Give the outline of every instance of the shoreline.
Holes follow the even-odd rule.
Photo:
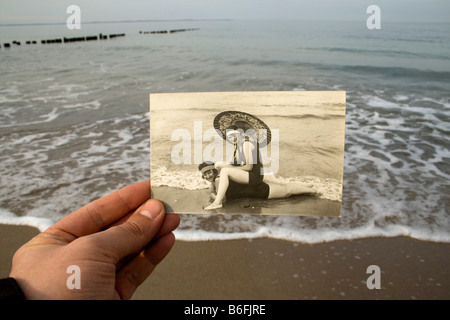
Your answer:
[[[317,216],[340,217],[342,203],[339,201],[333,201],[321,198],[313,194],[304,194],[292,196],[288,198],[278,199],[242,198],[229,200],[225,202],[223,208],[210,211],[203,210],[210,203],[209,198],[209,189],[189,190],[164,186],[152,187],[152,198],[162,199],[167,213],[194,214],[212,214],[216,213],[223,214],[277,215],[298,216]]]
[[[151,275],[138,289],[132,298],[136,300],[242,300],[265,299],[269,300],[326,299],[337,300],[341,299],[388,300],[404,299],[435,300],[450,299],[450,280],[448,267],[450,260],[450,244],[444,243],[427,242],[406,237],[372,238],[352,240],[338,240],[326,243],[308,244],[265,238],[237,240],[201,241],[190,242],[177,240],[172,250]],[[0,224],[0,243],[1,253],[0,278],[8,277],[11,266],[11,259],[17,249],[37,234],[39,230],[33,227]],[[368,289],[366,283],[369,276],[366,269],[371,265],[377,265],[380,269],[380,289]]]

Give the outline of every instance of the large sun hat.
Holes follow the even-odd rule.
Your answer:
[[[241,129],[245,135],[253,132],[255,140],[259,143],[260,147],[263,147],[271,143],[271,131],[269,127],[261,120],[257,117],[251,114],[239,111],[225,111],[218,114],[214,119],[213,123],[214,127],[221,137],[227,141],[229,141],[227,138],[227,133],[231,130]],[[253,129],[254,131],[250,130]]]

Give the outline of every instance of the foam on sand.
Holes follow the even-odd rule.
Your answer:
[[[151,184],[154,187],[166,186],[176,188],[188,190],[198,190],[207,189],[209,186],[209,182],[201,178],[200,173],[196,171],[178,170],[169,171],[166,167],[163,166],[152,169]],[[264,181],[272,183],[283,184],[294,183],[298,183],[310,185],[318,190],[319,198],[334,201],[342,201],[342,184],[334,179],[314,177],[313,176],[295,177],[286,178],[272,175],[265,175]]]
[[[4,209],[0,208],[0,224],[15,225],[24,225],[34,227],[38,229],[42,232],[55,223],[52,219],[46,218],[41,218],[30,216],[18,216],[11,212]]]

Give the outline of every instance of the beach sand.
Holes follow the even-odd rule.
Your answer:
[[[298,215],[321,216],[329,216],[340,217],[341,202],[322,199],[313,194],[303,194],[281,199],[276,199],[242,198],[229,200],[222,208],[212,211],[206,211],[203,208],[210,204],[209,197],[209,189],[191,190],[162,186],[163,187],[152,187],[152,197],[158,199],[164,199],[163,203],[165,204],[166,212],[187,213],[202,213],[241,214],[264,215]],[[198,201],[192,201],[192,199],[198,199]]]
[[[153,273],[137,290],[132,299],[185,299],[189,300],[276,299],[450,299],[449,244],[431,243],[403,237],[395,238],[375,238],[347,241],[336,241],[314,245],[267,239],[191,242],[177,241],[169,254]],[[11,267],[11,260],[14,253],[19,247],[38,233],[37,229],[25,226],[0,225],[0,244],[1,252],[0,277],[7,277]],[[365,282],[371,274],[365,273],[370,265],[380,266],[381,274],[380,279],[381,289],[368,289]]]

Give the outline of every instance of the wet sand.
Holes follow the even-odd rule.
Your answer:
[[[208,211],[202,209],[209,204],[209,190],[186,190],[177,188],[162,186],[164,187],[152,187],[152,197],[159,199],[163,199],[167,212],[203,214],[217,213],[224,214],[242,214],[265,215],[297,215],[320,216],[328,216],[339,217],[341,209],[341,202],[322,199],[318,196],[313,194],[305,194],[294,196],[284,199],[271,199],[247,198],[233,199],[225,202],[222,208],[216,210]]]
[[[166,258],[136,292],[132,299],[178,299],[197,300],[266,299],[270,300],[321,299],[450,299],[450,274],[448,266],[450,261],[450,244],[424,242],[404,237],[396,238],[375,238],[347,241],[336,241],[314,245],[267,239],[191,242],[177,241],[173,249]],[[25,226],[0,225],[0,243],[1,253],[0,277],[8,277],[12,256],[19,247],[38,233],[37,229]],[[369,265],[377,265],[380,269],[380,289],[368,289],[366,283],[369,276],[366,272]]]

